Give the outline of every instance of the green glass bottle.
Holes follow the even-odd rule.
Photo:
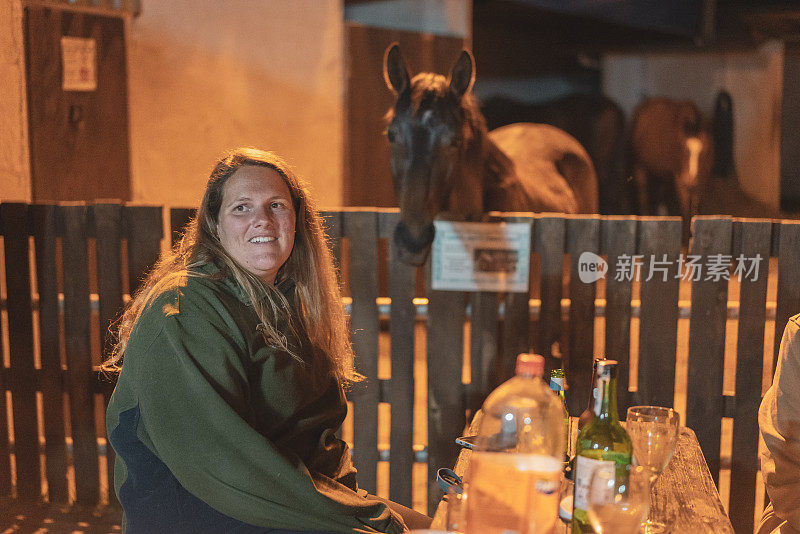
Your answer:
[[[602,466],[615,467],[617,482],[622,484],[625,479],[628,467],[632,460],[633,448],[630,438],[619,422],[617,403],[617,360],[598,360],[595,386],[597,391],[594,407],[594,417],[580,432],[577,440],[575,470],[574,478],[575,482],[572,524],[572,534],[588,534],[594,532],[589,522],[587,512],[587,497],[588,487],[594,470]]]
[[[564,453],[565,459],[565,467],[569,462],[569,439],[570,419],[565,398],[565,377],[563,369],[559,368],[551,370],[550,379],[550,389],[556,393],[561,401],[564,409],[564,422],[565,444],[565,449]]]

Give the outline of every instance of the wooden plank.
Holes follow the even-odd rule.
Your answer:
[[[534,252],[539,258],[541,308],[534,343],[535,352],[546,357],[546,368],[562,367],[562,362],[553,360],[553,343],[561,343],[561,308],[563,267],[566,233],[566,226],[563,217],[545,215],[540,217],[536,222],[533,240],[534,246]]]
[[[39,382],[42,394],[48,499],[52,503],[68,503],[67,470],[67,456],[65,440],[62,369],[60,349],[60,336],[58,298],[58,270],[56,252],[57,242],[56,237],[60,223],[57,219],[57,208],[53,205],[33,205],[31,209],[32,226],[36,252],[36,271],[39,300],[39,337],[41,360],[41,378]]]
[[[67,385],[70,402],[70,418],[72,433],[76,491],[76,502],[86,505],[93,505],[99,503],[99,474],[92,385],[92,368],[90,346],[90,293],[88,275],[87,230],[88,208],[83,205],[59,206],[63,221],[64,235],[63,239],[64,301],[65,344],[67,360]]]
[[[637,254],[642,256],[641,277],[641,300],[639,338],[638,388],[634,398],[635,403],[673,407],[674,393],[677,335],[679,282],[677,277],[682,231],[680,217],[641,217],[638,230]]]
[[[414,369],[415,334],[415,311],[413,303],[415,284],[416,268],[398,261],[398,252],[389,237],[389,295],[391,299],[390,322],[391,391],[390,395],[391,411],[390,444],[390,499],[408,507],[412,507],[412,473],[414,461],[413,437]],[[399,213],[380,213],[380,228],[393,228],[399,219]],[[382,236],[386,235],[391,236],[390,232],[381,232]]]
[[[738,276],[741,281],[740,285],[736,367],[735,408],[732,437],[731,476],[729,506],[731,520],[737,532],[753,532],[756,480],[759,464],[757,455],[758,443],[758,410],[761,402],[762,374],[753,370],[763,369],[764,339],[764,326],[766,319],[766,305],[770,247],[771,223],[765,220],[737,220],[733,222],[734,244],[734,268],[740,256],[748,269],[754,266],[758,270],[744,270]]]
[[[692,222],[692,238],[690,248],[690,257],[699,258],[702,269],[700,276],[692,281],[692,301],[690,319],[686,425],[694,429],[714,480],[719,481],[721,422],[724,413],[723,392],[725,337],[727,310],[727,294],[732,252],[732,220],[728,217],[715,217],[695,216]]]
[[[785,327],[789,318],[800,310],[800,284],[796,283],[800,276],[800,222],[785,220],[780,223],[780,232],[778,238],[778,273],[774,347],[772,367],[773,375],[777,364],[780,342]]]
[[[607,358],[615,359],[619,362],[618,371],[618,410],[620,414],[625,414],[631,403],[631,394],[629,390],[630,358],[630,338],[631,304],[633,284],[632,277],[617,276],[616,266],[626,258],[631,258],[636,252],[637,220],[633,217],[608,217],[602,221],[601,242],[601,251],[606,257],[609,268],[606,278],[605,343],[605,354]]]
[[[14,448],[18,497],[25,499],[37,499],[41,495],[36,398],[37,385],[35,375],[29,253],[29,221],[28,205],[20,203],[4,203],[0,212],[4,233],[6,283],[10,362],[9,377],[12,403],[15,444]]]
[[[128,262],[129,289],[131,296],[158,260],[160,252],[160,241],[163,236],[162,208],[158,206],[126,206],[123,210],[123,222],[124,234],[127,240]]]
[[[7,418],[8,410],[6,391],[10,385],[10,378],[4,362],[0,366],[0,496],[10,496],[12,488],[11,471],[10,445],[8,429],[9,429],[9,422]],[[3,322],[0,320],[0,355],[5,353],[4,331]],[[0,217],[0,235],[5,236],[5,230],[3,224],[2,217]],[[0,213],[2,213],[3,206],[0,203]]]
[[[378,311],[376,301],[378,295],[377,276],[377,243],[378,219],[375,212],[365,211],[344,212],[343,233],[349,240],[349,259],[350,283],[352,299],[351,328],[353,344],[358,370],[367,380],[352,391],[354,423],[354,464],[359,474],[359,485],[371,493],[376,491],[377,481],[378,443],[378,406],[380,399],[377,369],[378,355]]]
[[[189,223],[195,216],[197,212],[197,208],[171,208],[169,212],[170,222],[170,245],[173,246],[183,237]]]
[[[510,292],[505,294],[504,299],[505,312],[502,323],[502,345],[503,349],[502,360],[502,375],[499,381],[503,381],[514,376],[516,359],[519,353],[530,352],[530,325],[529,290],[522,292]],[[501,220],[508,223],[526,223],[531,225],[531,250],[533,247],[533,225],[534,221],[531,217],[507,216]]]
[[[342,212],[334,211],[321,212],[329,245],[337,272],[341,270],[342,263],[341,250],[342,229],[343,225],[342,220],[343,216]]]
[[[463,360],[463,326],[465,314],[466,293],[454,291],[436,291],[428,288],[427,349],[428,399],[428,510],[433,510],[441,497],[441,490],[436,483],[436,472],[439,467],[453,465],[458,453],[458,448],[454,441],[463,431],[466,425],[464,390],[461,379]]]
[[[596,276],[588,268],[589,264],[596,266],[600,245],[600,219],[596,217],[574,216],[566,220],[567,235],[566,237],[567,251],[570,255],[570,281],[569,340],[567,346],[567,360],[565,368],[570,386],[567,397],[569,412],[574,415],[580,414],[587,406],[591,389],[592,363],[594,356],[594,324],[595,314]]]
[[[122,206],[117,204],[97,204],[92,207],[96,240],[98,276],[100,346],[103,350],[103,357],[111,356],[116,337],[112,332],[113,322],[118,319],[123,310],[122,267],[121,249],[122,245]],[[99,379],[105,408],[108,404],[114,387],[115,377],[104,376]],[[111,446],[106,446],[106,465],[108,480],[113,481],[115,453]],[[116,503],[116,495],[111,484],[109,486],[108,497],[111,503]]]
[[[494,292],[475,292],[470,294],[470,384],[466,386],[466,400],[467,408],[473,415],[479,409],[486,397],[501,381],[501,375],[498,368],[499,363],[498,356],[499,325],[498,310],[498,294]]]

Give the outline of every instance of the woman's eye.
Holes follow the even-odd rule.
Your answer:
[[[287,205],[285,203],[281,202],[273,202],[270,206],[274,209],[278,209],[283,208]]]
[[[242,204],[238,205],[236,205],[233,209],[234,212],[242,212],[246,211],[246,205]]]

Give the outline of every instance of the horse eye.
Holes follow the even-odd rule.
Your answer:
[[[390,143],[394,143],[398,141],[399,135],[398,135],[396,130],[392,128],[389,128],[387,132],[387,136],[388,140]]]

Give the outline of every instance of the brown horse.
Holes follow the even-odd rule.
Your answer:
[[[596,213],[598,206],[597,178],[589,156],[579,142],[563,131],[548,125],[522,123],[505,126],[489,133],[471,90],[475,77],[474,59],[468,51],[462,51],[448,78],[434,73],[421,73],[411,79],[398,45],[392,44],[384,56],[384,78],[398,99],[387,115],[389,122],[387,133],[391,151],[390,159],[393,178],[400,209],[400,221],[393,234],[401,260],[412,265],[424,263],[434,236],[433,219],[438,216],[453,220],[480,220],[487,211],[518,211],[580,213]]]

